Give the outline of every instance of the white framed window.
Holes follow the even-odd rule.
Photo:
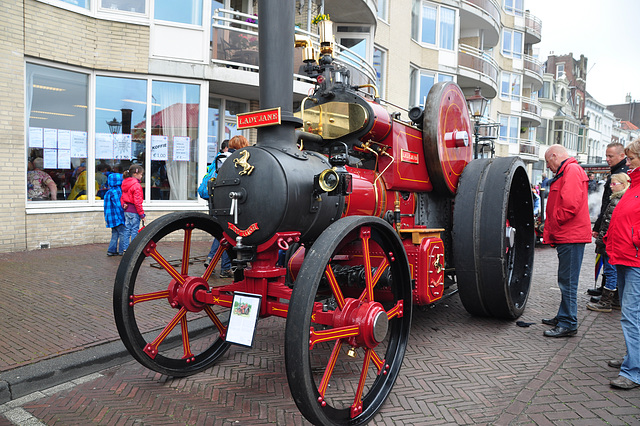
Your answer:
[[[211,163],[217,154],[221,143],[225,140],[228,140],[237,135],[241,135],[248,137],[247,131],[237,129],[237,114],[244,113],[249,111],[249,104],[244,101],[227,98],[215,95],[211,95],[209,99],[208,131],[207,152],[207,164]],[[221,114],[222,110],[225,113]]]
[[[143,15],[147,14],[147,6],[145,0],[99,0],[99,9],[115,11],[128,12]]]
[[[506,12],[517,16],[523,16],[524,14],[524,0],[504,0],[504,4],[503,7]]]
[[[366,61],[370,63],[372,54],[371,31],[371,26],[361,25],[337,25],[335,37],[337,42],[351,51],[355,53]],[[359,66],[359,59],[355,57],[349,60],[354,63],[354,65]],[[349,59],[348,55],[342,55],[342,59]]]
[[[513,100],[519,100],[521,97],[521,88],[522,75],[513,73],[502,71],[501,76],[500,97]]]
[[[520,119],[518,116],[504,115],[499,115],[499,121],[500,125],[499,132],[499,140],[503,142],[510,143],[518,143],[520,127]]]
[[[453,81],[453,76],[451,75],[420,69],[412,67],[410,77],[410,106],[419,106],[423,107],[425,106],[428,93],[435,83],[446,81]]]
[[[383,21],[388,22],[389,2],[389,0],[378,0],[377,5],[378,9],[377,10],[377,18]]]
[[[503,38],[502,43],[502,52],[503,56],[518,59],[522,59],[524,37],[522,32],[508,29],[504,29],[502,35]]]
[[[451,50],[455,49],[456,31],[456,11],[453,9],[424,1],[418,0],[414,0],[412,11],[412,38],[417,41],[423,44],[436,46],[442,49]]]
[[[563,63],[556,65],[556,79],[559,79],[565,76],[565,64]]]
[[[386,72],[387,51],[374,45],[373,66],[376,72],[376,83],[381,97],[384,97],[385,90]]]

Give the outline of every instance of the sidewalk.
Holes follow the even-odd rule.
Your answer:
[[[533,284],[526,310],[520,321],[535,323],[529,327],[517,327],[515,323],[470,317],[456,296],[429,310],[415,312],[410,341],[402,370],[392,394],[374,423],[433,424],[640,424],[640,388],[628,391],[614,390],[607,384],[618,372],[606,366],[606,360],[621,357],[625,352],[618,311],[608,314],[588,311],[583,307],[588,300],[585,290],[593,285],[593,245],[588,245],[585,251],[579,294],[579,331],[576,337],[565,339],[549,339],[542,336],[541,318],[554,316],[560,296],[555,280],[557,263],[556,251],[545,246],[536,249]],[[131,360],[119,341],[111,309],[113,281],[120,257],[106,257],[106,243],[0,255],[0,404]],[[288,391],[282,349],[285,322],[276,318],[260,321],[256,345],[253,349],[233,347],[217,365],[191,378],[175,379],[159,378],[134,362],[115,368],[73,392],[59,394],[24,406],[37,417],[44,419],[47,408],[64,400],[67,408],[90,389],[102,389],[109,394],[112,407],[124,417],[128,412],[124,402],[115,398],[130,398],[113,389],[139,389],[141,379],[146,386],[134,397],[142,399],[132,412],[132,419],[144,419],[145,403],[154,404],[152,395],[162,392],[174,405],[184,403],[200,405],[215,420],[252,419],[257,421],[242,424],[261,424],[286,418],[299,425],[300,417]],[[244,380],[251,374],[269,377],[268,382]],[[207,395],[227,396],[212,406]],[[96,419],[70,416],[68,421],[79,423]],[[181,390],[180,394],[167,393],[167,386]],[[229,368],[242,374],[229,374]],[[201,389],[194,394],[189,389]],[[170,417],[181,423],[180,417]]]

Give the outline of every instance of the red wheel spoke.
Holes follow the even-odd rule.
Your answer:
[[[333,294],[340,309],[343,309],[345,302],[345,300],[336,278],[334,274],[330,264],[328,264],[325,271],[325,275],[331,287]]]
[[[374,364],[378,369],[378,371],[379,373],[382,369],[384,365],[384,360],[383,360],[375,353],[373,349],[370,350],[371,354],[371,357]]]
[[[161,291],[136,295],[130,295],[129,298],[130,301],[128,306],[132,306],[138,303],[143,302],[168,298],[169,294],[169,290]]]
[[[371,235],[371,231],[370,227],[363,226],[360,230],[360,237],[362,241],[362,253],[364,264],[364,271],[366,284],[366,288],[364,294],[359,298],[362,300],[366,300],[373,301],[373,283],[371,273],[371,258],[369,248],[369,239]]]
[[[324,398],[329,382],[331,376],[334,370],[343,342],[342,340],[336,340],[335,344],[323,376],[319,386],[318,391],[323,398]]]
[[[351,336],[355,336],[359,334],[359,325],[352,325],[348,326],[316,331],[311,327],[309,343],[310,351],[315,344],[322,342],[346,338]]]
[[[184,284],[185,280],[183,276],[176,271],[174,267],[170,265],[168,261],[158,252],[156,248],[156,244],[154,241],[150,241],[147,245],[143,251],[145,255],[151,257],[158,262],[159,265],[163,268],[180,284]]]
[[[187,311],[183,306],[179,311],[158,336],[152,343],[145,345],[144,351],[150,358],[154,359],[158,352],[158,347],[182,319],[186,315]]]
[[[215,254],[206,270],[202,277],[205,281],[208,281],[220,259],[225,250],[223,246],[223,244],[220,244]]]
[[[387,316],[389,320],[395,317],[402,317],[403,315],[403,300],[398,300],[398,301],[394,307],[387,312]]]
[[[363,393],[369,366],[372,356],[371,357],[372,351],[371,349],[366,349],[361,374],[353,404],[351,407],[351,418],[355,418],[357,416],[362,413],[363,408],[362,401],[362,395]]]
[[[183,245],[182,262],[181,273],[184,276],[188,275],[189,261],[190,252],[191,244],[191,237],[193,229],[193,224],[187,224],[185,230],[184,240]]]
[[[183,346],[183,353],[184,351],[183,360],[184,358],[188,364],[189,363],[196,360],[190,348],[188,329],[187,325],[186,314],[180,319],[181,325],[182,338]]]
[[[371,286],[372,292],[375,287],[386,269],[390,264],[387,258],[385,257],[380,265],[377,267],[376,272],[372,278],[371,279],[372,284]],[[364,296],[365,298],[366,293],[364,293],[360,296],[359,300],[364,301]],[[370,298],[369,300],[374,300]]]
[[[226,338],[226,334],[227,328],[219,319],[218,317],[210,306],[207,305],[203,308],[216,327],[217,328],[221,338]]]

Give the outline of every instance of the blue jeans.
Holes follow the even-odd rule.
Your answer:
[[[127,249],[129,245],[131,240],[137,235],[140,225],[141,218],[137,213],[125,212],[125,231],[123,237],[124,242],[124,246],[123,251]]]
[[[221,271],[226,271],[231,269],[231,260],[226,250],[225,250],[221,257]],[[208,258],[211,259],[214,257],[220,245],[219,239],[214,238]]]
[[[617,273],[616,266],[609,263],[609,258],[606,254],[602,256],[603,263],[603,267],[602,271],[605,278],[605,283],[604,287],[609,290],[616,290],[617,286]]]
[[[125,225],[123,224],[118,225],[118,226],[111,228],[112,230],[111,240],[108,249],[108,253],[121,253],[125,250],[124,243]],[[120,249],[118,251],[118,239],[120,243],[119,245]]]
[[[562,297],[556,318],[558,319],[558,327],[563,327],[572,330],[576,330],[578,325],[577,318],[577,293],[580,271],[584,253],[585,243],[573,243],[571,244],[558,244],[556,248],[559,263],[557,276],[558,282]]]
[[[618,290],[621,302],[621,325],[626,344],[627,352],[620,370],[620,375],[625,377],[636,383],[640,383],[640,268],[621,265],[617,265],[617,280]]]

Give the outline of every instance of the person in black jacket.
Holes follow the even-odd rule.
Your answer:
[[[619,173],[627,173],[628,167],[626,160],[624,145],[618,142],[612,142],[607,145],[606,152],[606,161],[610,168],[611,172],[605,184],[602,199],[600,213],[593,226],[592,231],[593,238],[597,238],[600,232],[605,212],[610,200],[612,193],[610,185],[611,183],[611,175]],[[586,292],[593,296],[601,296],[604,285],[604,280],[600,287],[596,289],[590,289]],[[604,269],[607,265],[603,265]]]

